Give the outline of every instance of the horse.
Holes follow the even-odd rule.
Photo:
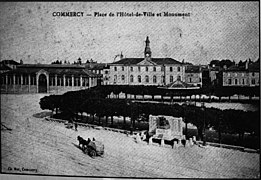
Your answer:
[[[81,145],[80,147],[81,143],[83,148],[84,142],[85,140],[80,136],[78,136],[77,139],[79,142],[79,146],[81,149]]]

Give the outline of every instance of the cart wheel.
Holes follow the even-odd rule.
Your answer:
[[[91,157],[95,157],[96,155],[96,151],[92,149],[91,149],[89,153],[89,154]]]
[[[85,154],[88,154],[88,148],[84,148],[83,151]]]

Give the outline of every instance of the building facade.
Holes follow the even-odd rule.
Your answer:
[[[110,71],[109,84],[122,85],[153,85],[162,86],[173,82],[177,80],[185,81],[185,66],[180,62],[171,58],[152,58],[152,53],[150,47],[150,42],[148,36],[145,42],[146,42],[144,53],[144,58],[123,58],[116,62],[110,64]]]
[[[189,65],[191,66],[186,66],[185,73],[185,82],[189,84],[193,84],[191,85],[202,87],[202,70],[201,66]]]
[[[16,69],[16,66],[19,65],[20,65],[19,63],[13,60],[2,60],[0,63],[0,73],[6,72],[12,70],[12,69]],[[23,61],[21,59],[20,63]]]
[[[93,73],[100,75],[100,78],[98,80],[101,85],[107,85],[109,84],[109,80],[110,74],[109,76],[110,68],[109,64],[105,63],[90,62],[85,64],[85,68],[92,72]]]
[[[53,64],[49,65],[45,64],[23,64],[25,65],[20,65],[15,69],[1,74],[1,92],[6,93],[55,93],[53,94],[59,93],[63,93],[69,91],[84,89],[92,87],[97,85],[98,80],[99,76],[93,73],[86,70],[84,66],[76,65],[63,65]]]
[[[245,67],[243,67],[233,66],[227,69],[222,72],[222,85],[225,86],[247,86],[251,87],[258,86],[260,85],[259,76],[259,66],[260,66],[259,62],[255,62],[257,63],[248,64],[248,62]]]

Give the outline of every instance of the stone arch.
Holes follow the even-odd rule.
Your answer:
[[[39,75],[38,84],[38,93],[46,93],[47,91],[47,79],[46,75],[42,74]]]
[[[49,73],[46,71],[42,69],[43,70],[38,71],[36,75],[37,88],[37,92],[40,93],[47,93],[49,88]]]

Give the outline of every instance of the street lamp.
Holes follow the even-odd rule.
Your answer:
[[[186,114],[187,102],[186,102],[182,104],[183,110],[183,114],[184,112],[183,116],[185,124],[185,135],[187,138],[187,129],[188,129],[187,125]]]
[[[132,102],[131,101],[127,101],[127,106],[129,106],[130,110],[130,116],[131,122],[130,127],[131,135],[133,132],[133,124],[132,123],[133,119],[132,106]]]
[[[203,138],[203,146],[207,145],[206,144],[206,140],[205,127],[205,106],[203,101],[201,104],[201,110],[202,110],[204,115],[203,116],[203,130],[202,134]]]

